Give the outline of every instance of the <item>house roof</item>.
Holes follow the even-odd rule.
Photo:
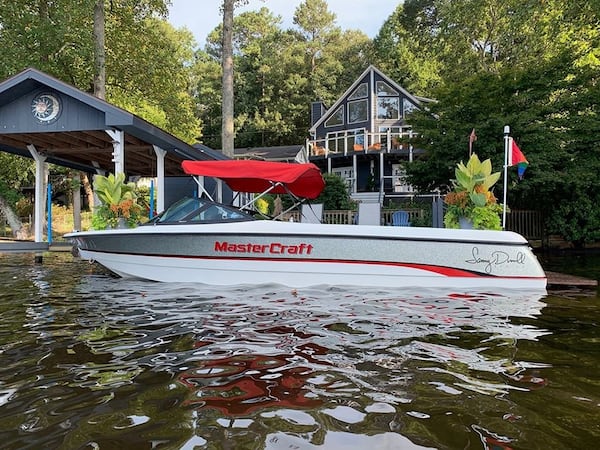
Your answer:
[[[399,91],[415,105],[420,106],[423,101],[428,101],[428,99],[415,96],[407,91],[401,86],[378,69],[371,64],[338,99],[332,106],[328,108],[326,112],[313,124],[309,130],[310,133],[315,133],[320,125],[330,118],[331,114],[335,112],[344,101],[358,86],[363,80],[366,75],[372,72],[376,73],[384,80],[388,83],[395,89]]]
[[[262,147],[234,148],[234,155],[236,159],[243,159],[266,160],[271,161],[292,162],[297,161],[298,154],[304,150],[304,145],[288,145],[286,146]]]
[[[204,146],[198,149],[135,115],[33,68],[29,68],[0,83],[0,150],[31,158],[27,145],[34,145],[37,151],[45,155],[48,162],[89,172],[101,169],[109,172],[114,170],[112,138],[104,130],[123,131],[125,144],[125,172],[129,175],[152,176],[156,174],[156,158],[153,146],[159,147],[167,152],[165,158],[165,175],[182,175],[181,160],[203,160],[224,159],[223,155]],[[36,110],[40,97],[61,103],[55,110]]]

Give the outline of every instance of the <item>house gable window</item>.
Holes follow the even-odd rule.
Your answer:
[[[410,113],[419,108],[416,107],[416,106],[405,98],[404,100],[403,98],[403,112],[404,116],[405,116]]]
[[[383,81],[377,81],[376,84],[377,97],[386,96],[397,96],[399,95],[398,91],[397,91],[390,86],[390,85]]]
[[[348,112],[348,123],[351,124],[359,122],[364,122],[368,120],[368,103],[367,99],[362,99],[348,102],[347,106]]]
[[[340,106],[325,123],[325,127],[332,127],[336,126],[343,125],[344,121],[344,110],[343,106]]]
[[[377,101],[377,120],[396,120],[400,118],[400,100],[399,93],[388,84],[382,81],[376,81]]]
[[[379,97],[377,100],[377,119],[381,120],[394,119],[396,120],[399,119],[399,97]]]
[[[348,98],[348,100],[354,100],[362,98],[366,98],[368,95],[368,84],[366,83],[361,83],[353,92]]]

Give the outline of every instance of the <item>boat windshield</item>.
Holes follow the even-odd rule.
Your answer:
[[[235,208],[224,205],[200,198],[191,198],[187,197],[180,200],[172,205],[160,215],[148,222],[148,224],[170,224],[193,223],[208,223],[255,220],[252,216],[246,214]]]

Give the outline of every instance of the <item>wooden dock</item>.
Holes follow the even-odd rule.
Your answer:
[[[592,289],[596,289],[598,286],[598,282],[597,280],[566,274],[556,272],[546,271],[547,279],[547,285],[549,289],[556,288],[566,288],[570,287]]]
[[[6,240],[2,239],[0,242],[0,252],[41,252],[48,251],[49,247],[48,243],[46,242],[19,241],[15,240]]]

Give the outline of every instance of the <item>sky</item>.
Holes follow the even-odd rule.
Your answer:
[[[375,37],[383,24],[401,2],[401,0],[327,0],[328,10],[336,15],[336,24],[343,30],[356,29],[361,31],[371,38]],[[169,22],[177,28],[185,27],[192,32],[199,47],[204,47],[207,35],[223,21],[219,11],[223,0],[172,0],[169,17]],[[250,10],[258,10],[262,7],[267,7],[273,13],[282,17],[282,29],[293,28],[293,16],[296,9],[304,0],[249,0],[248,5],[242,8],[236,8],[235,14]]]

